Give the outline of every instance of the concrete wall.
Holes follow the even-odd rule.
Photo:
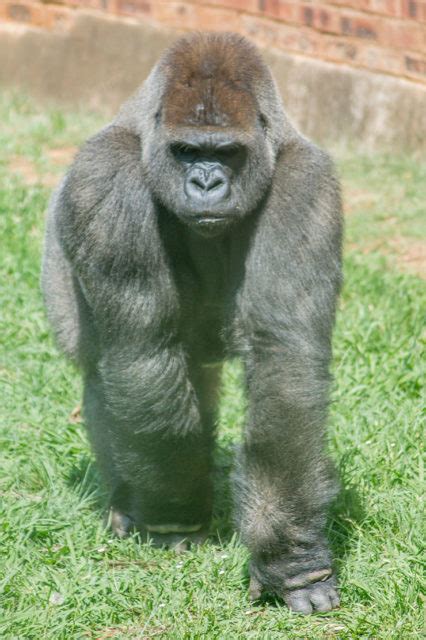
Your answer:
[[[53,5],[57,17],[48,26],[34,26],[34,20],[0,21],[0,86],[18,86],[40,98],[113,110],[140,84],[161,52],[178,34],[178,30],[163,27],[150,21],[118,17],[95,11],[80,10],[74,11]],[[264,48],[264,56],[270,64],[282,93],[287,110],[292,118],[304,133],[320,142],[336,141],[360,143],[364,147],[389,147],[393,149],[426,149],[426,85],[419,81],[294,54],[275,46]],[[265,40],[254,37],[258,44],[265,45]]]

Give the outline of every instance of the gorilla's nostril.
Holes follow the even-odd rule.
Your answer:
[[[205,189],[207,190],[205,191],[210,191],[224,184],[224,182],[222,178],[216,176],[211,179],[207,181]]]
[[[193,176],[190,180],[190,184],[203,191],[205,191],[207,187],[206,188],[206,183],[204,179],[202,178],[197,176]]]

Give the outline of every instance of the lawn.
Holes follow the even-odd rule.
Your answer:
[[[292,613],[275,600],[252,605],[247,596],[247,553],[232,528],[227,480],[244,419],[239,363],[228,364],[224,377],[216,461],[217,501],[210,543],[180,556],[139,544],[136,539],[117,541],[102,527],[102,497],[83,425],[74,409],[80,400],[81,386],[78,375],[56,350],[45,319],[39,289],[39,270],[45,208],[52,188],[70,160],[75,147],[104,123],[100,115],[44,109],[20,95],[3,94],[0,100],[0,637],[5,639],[68,640],[76,638],[252,639],[420,639],[424,588],[421,583],[423,463],[422,458],[422,382],[421,339],[426,299],[425,282],[419,277],[426,264],[422,258],[426,193],[426,164],[413,157],[336,152],[347,201],[347,243],[344,290],[335,335],[334,389],[330,420],[330,449],[340,473],[342,487],[329,524],[340,579],[342,607],[335,612],[306,618]]]

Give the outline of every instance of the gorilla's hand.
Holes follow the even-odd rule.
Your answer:
[[[336,586],[336,580],[330,567],[323,569],[300,573],[289,578],[282,562],[272,563],[252,562],[250,568],[250,578],[249,595],[252,601],[259,599],[264,592],[282,598],[291,610],[305,615],[310,614],[314,611],[326,612],[338,607],[340,602]]]

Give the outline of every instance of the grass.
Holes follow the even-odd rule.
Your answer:
[[[421,412],[421,335],[426,294],[424,281],[400,271],[400,249],[419,242],[426,185],[426,166],[413,157],[366,155],[340,151],[339,164],[348,201],[346,280],[335,336],[335,388],[330,420],[330,448],[341,475],[342,489],[329,525],[340,575],[342,607],[333,613],[306,618],[294,614],[275,601],[251,605],[247,596],[247,553],[231,529],[227,482],[234,443],[238,440],[244,418],[239,366],[231,363],[225,371],[217,457],[217,505],[210,544],[180,556],[138,544],[136,540],[114,541],[102,527],[100,491],[83,425],[70,416],[82,392],[78,375],[55,350],[43,313],[38,281],[45,208],[53,183],[63,171],[69,148],[79,144],[102,124],[98,115],[43,109],[22,96],[3,94],[0,103],[0,282],[0,637],[7,639],[141,638],[192,639],[277,638],[324,639],[409,639],[422,637],[421,530],[423,479]],[[397,251],[392,250],[394,237],[399,237]]]

